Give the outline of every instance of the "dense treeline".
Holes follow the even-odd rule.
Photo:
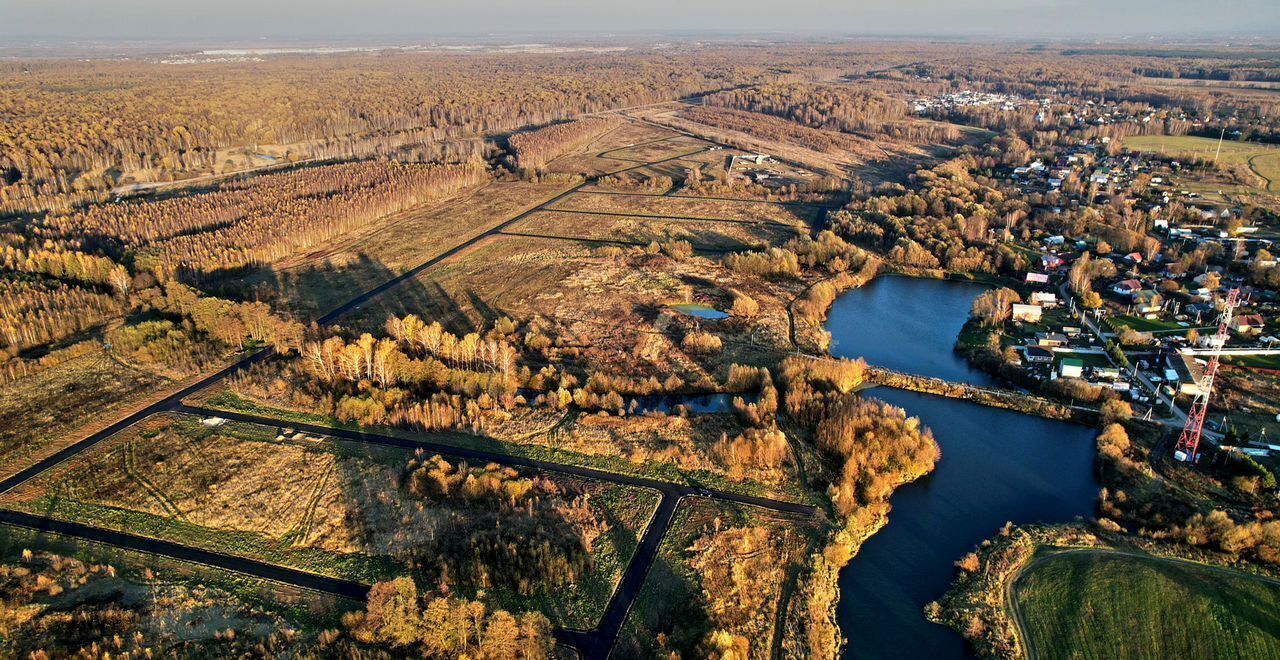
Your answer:
[[[781,365],[779,379],[783,393],[783,410],[794,423],[807,432],[822,460],[819,467],[834,509],[842,524],[822,551],[813,553],[811,570],[797,587],[804,597],[788,613],[788,618],[801,632],[805,657],[835,657],[842,641],[835,618],[835,606],[839,597],[838,575],[864,539],[885,522],[889,507],[888,498],[895,487],[931,472],[940,452],[930,432],[915,418],[908,418],[902,409],[853,393],[866,379],[867,366],[864,361],[788,357]]]
[[[604,58],[594,55],[383,53],[378,56],[278,57],[247,65],[199,64],[176,66],[121,60],[24,62],[0,67],[0,82],[8,92],[0,96],[0,181],[0,211],[54,206],[57,201],[99,199],[123,174],[149,182],[188,173],[235,170],[230,147],[249,155],[263,150],[289,162],[314,158],[348,158],[390,153],[407,145],[421,145],[541,124],[608,109],[667,100],[755,80],[765,75],[760,56],[734,57],[708,52],[696,61],[673,55],[631,55],[626,58]]]
[[[904,101],[877,90],[847,86],[788,84],[767,85],[718,93],[705,97],[704,103],[708,105],[777,116],[809,127],[874,137],[866,134],[887,135],[894,138],[923,143],[937,143],[951,141],[960,137],[959,129],[953,125],[914,121],[909,121],[908,108]]]
[[[838,400],[831,404],[816,427],[816,436],[819,448],[840,463],[839,480],[832,486],[830,494],[837,512],[845,517],[878,515],[878,509],[887,508],[888,497],[896,487],[931,471],[939,454],[939,449],[930,432],[922,426],[918,418],[908,418],[904,410],[878,400],[857,397],[852,400]]]
[[[430,658],[475,658],[483,660],[542,660],[551,656],[553,641],[550,624],[544,616],[537,613],[524,613],[517,616],[503,611],[489,611],[483,603],[445,595],[420,594],[411,578],[404,577],[371,586],[365,611],[344,615],[343,623],[352,636],[360,642],[389,646],[399,655],[414,655]]]
[[[242,393],[258,399],[366,425],[387,424],[427,430],[459,428],[475,430],[484,427],[486,411],[517,405],[518,388],[536,380],[527,367],[519,367],[514,324],[506,320],[487,333],[451,334],[437,322],[427,324],[414,315],[388,319],[386,335],[378,337],[366,332],[355,337],[323,330],[302,342],[297,360],[259,366],[233,380],[233,386]],[[543,374],[538,382],[558,384],[553,375]]]
[[[589,493],[539,476],[527,476],[512,468],[493,465],[475,468],[434,456],[420,461],[414,458],[407,463],[400,484],[409,497],[451,508],[456,515],[448,515],[439,534],[403,549],[416,564],[433,568],[443,581],[459,581],[482,590],[502,586],[526,596],[579,583],[594,564],[591,552],[595,540],[609,528],[591,506]]]
[[[1209,484],[1190,483],[1193,489],[1212,488],[1219,497],[1231,496],[1233,503],[1229,510],[1210,509],[1199,493],[1187,491],[1186,484],[1174,484],[1151,469],[1152,452],[1149,443],[1136,441],[1129,433],[1135,429],[1114,421],[1103,428],[1097,439],[1100,469],[1105,486],[1098,499],[1104,527],[1115,530],[1128,525],[1144,536],[1180,542],[1192,546],[1210,547],[1232,555],[1275,565],[1280,563],[1280,522],[1271,519],[1274,508],[1276,478],[1272,472],[1249,457],[1202,444],[1198,467],[1207,474],[1194,478],[1210,480]]]
[[[523,169],[535,169],[563,154],[570,152],[585,145],[601,135],[619,125],[621,119],[611,115],[610,117],[589,117],[569,122],[551,125],[540,129],[511,136],[509,143],[515,155],[517,167]]]
[[[333,239],[381,217],[482,182],[487,176],[481,164],[447,165],[404,164],[392,161],[367,161],[304,169],[224,184],[215,191],[154,202],[134,202],[99,205],[69,214],[51,214],[33,229],[37,234],[67,241],[97,240],[133,255],[136,269],[154,273],[161,281],[185,271],[203,272],[267,263]]]
[[[813,128],[768,115],[725,108],[704,106],[690,108],[680,112],[683,118],[708,126],[745,133],[755,137],[798,145],[829,154],[867,154],[874,151],[874,146],[864,139],[847,134],[818,128]]]
[[[387,658],[411,655],[435,658],[475,658],[485,660],[541,660],[550,657],[553,642],[549,621],[540,613],[513,614],[446,593],[419,593],[411,578],[400,578],[372,586],[365,609],[345,614],[339,627],[318,630],[263,607],[256,598],[245,598],[191,576],[174,582],[145,568],[135,576],[136,565],[117,566],[86,561],[41,550],[28,550],[0,564],[0,584],[6,597],[0,605],[0,615],[7,621],[5,643],[8,655],[34,658],[71,657],[288,657]],[[218,624],[203,626],[173,626],[175,617]],[[77,594],[96,594],[88,599]]]
[[[845,239],[886,255],[890,262],[910,268],[946,270],[964,272],[1014,273],[1025,271],[1030,266],[1025,257],[1004,244],[1003,237],[1028,229],[1029,204],[1022,198],[1009,198],[990,181],[976,179],[969,171],[976,163],[963,157],[926,170],[919,170],[913,177],[912,188],[893,187],[885,194],[857,200],[831,216],[831,228]]]
[[[119,314],[125,309],[122,301],[116,296],[46,278],[35,279],[0,277],[0,352],[11,356],[27,349],[62,340],[94,327]]]

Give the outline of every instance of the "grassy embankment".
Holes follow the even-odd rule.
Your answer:
[[[1033,562],[1015,582],[1013,596],[1022,615],[1035,658],[1260,658],[1280,656],[1280,584],[1250,575],[1179,561],[1106,553],[1074,552],[1052,555]]]
[[[1259,187],[1274,193],[1280,193],[1280,148],[1262,144],[1223,140],[1221,144],[1221,151],[1217,161],[1223,165],[1245,165],[1262,180]],[[1211,161],[1218,152],[1219,141],[1215,139],[1189,136],[1169,136],[1151,135],[1127,137],[1124,141],[1125,146],[1140,151],[1153,152],[1175,157],[1196,157]]]

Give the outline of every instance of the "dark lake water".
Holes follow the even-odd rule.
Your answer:
[[[952,350],[960,331],[968,317],[972,301],[988,287],[972,283],[890,276],[876,278],[865,286],[845,293],[833,305],[825,328],[832,333],[832,354],[843,357],[862,357],[870,364],[904,372],[981,385],[992,384],[992,378],[984,372],[974,369]]]
[[[956,573],[952,563],[1006,523],[1063,522],[1092,514],[1099,485],[1093,475],[1094,431],[1085,427],[1042,419],[956,400],[879,387],[866,393],[902,407],[931,428],[943,451],[934,473],[899,489],[892,498],[888,525],[868,540],[840,577],[841,599],[837,614],[844,636],[849,640],[844,657],[863,659],[915,658],[944,659],[971,657],[961,637],[947,628],[929,623],[922,614],[923,605],[943,595]],[[833,354],[846,357],[865,357],[869,363],[908,372],[980,384],[990,382],[987,376],[971,369],[951,351],[956,335],[967,317],[970,303],[983,287],[961,283],[888,277],[844,294],[833,307],[827,326],[833,334]]]

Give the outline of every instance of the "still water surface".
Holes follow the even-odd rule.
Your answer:
[[[889,525],[868,540],[840,577],[841,599],[837,616],[848,645],[844,657],[863,659],[929,658],[946,660],[971,657],[961,637],[949,629],[928,622],[921,613],[925,604],[941,596],[954,577],[954,562],[1006,523],[1063,522],[1092,514],[1099,485],[1093,475],[1094,432],[1086,427],[1043,419],[945,398],[879,387],[868,394],[904,408],[931,428],[943,451],[934,473],[899,489],[892,498]],[[843,357],[864,357],[871,364],[907,372],[978,384],[990,384],[991,378],[971,368],[951,350],[974,297],[984,289],[980,285],[887,276],[843,295],[833,306],[826,328],[833,333],[832,354]]]

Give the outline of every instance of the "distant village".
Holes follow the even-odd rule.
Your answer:
[[[1032,270],[1025,275],[1025,299],[1012,305],[1004,330],[1013,350],[1005,357],[1033,380],[1043,382],[1069,378],[1116,390],[1146,417],[1177,418],[1177,397],[1198,394],[1209,353],[1220,347],[1224,362],[1280,366],[1280,330],[1264,321],[1280,314],[1280,301],[1272,288],[1257,286],[1253,274],[1279,272],[1273,252],[1274,229],[1253,224],[1239,206],[1205,198],[1179,186],[1184,165],[1177,161],[1108,149],[1110,139],[1103,137],[1065,149],[1052,160],[1037,158],[1002,173],[1008,183],[1027,194],[1044,193],[1054,204],[1051,214],[1124,199],[1132,211],[1142,211],[1144,243],[1140,250],[1119,250],[1100,239],[1070,240],[1062,235],[1010,236],[1004,229],[992,229],[996,238],[1013,244],[1033,259]],[[1210,262],[1189,269],[1185,260],[1166,262],[1167,246],[1182,254],[1214,254],[1245,267],[1230,271]],[[1080,259],[1092,260],[1091,272],[1102,274],[1091,281],[1088,301],[1070,286],[1072,269]],[[1221,346],[1215,344],[1225,296],[1232,288],[1239,291],[1239,303],[1226,325],[1227,335]],[[1259,455],[1280,450],[1259,438],[1244,450]],[[1225,432],[1219,420],[1206,423],[1212,434]]]

